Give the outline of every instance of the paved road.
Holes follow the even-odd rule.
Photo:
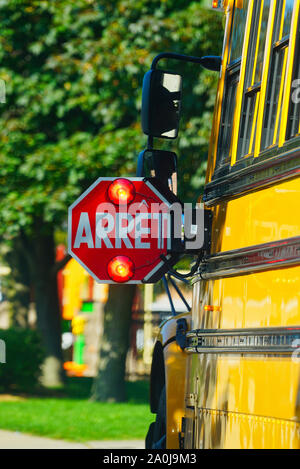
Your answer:
[[[104,441],[93,441],[82,443],[74,443],[61,440],[57,440],[15,432],[0,430],[0,449],[144,449],[144,440]]]

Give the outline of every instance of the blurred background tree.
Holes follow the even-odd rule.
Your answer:
[[[182,0],[117,0],[113,2],[102,0],[1,0],[0,5],[0,78],[6,82],[6,103],[0,106],[0,235],[6,260],[19,283],[24,286],[23,299],[26,304],[29,284],[33,287],[38,326],[46,351],[46,358],[43,369],[45,385],[59,385],[62,381],[61,334],[56,275],[68,258],[57,264],[55,260],[55,230],[66,230],[67,208],[98,176],[134,175],[138,152],[145,147],[146,139],[141,133],[140,122],[141,90],[143,76],[157,52],[170,51],[194,55],[221,54],[222,16],[203,7],[203,2]],[[203,184],[217,74],[203,70],[198,65],[176,64],[169,61],[161,67],[181,72],[184,76],[183,114],[180,137],[176,143],[166,145],[177,151],[179,158],[179,194],[186,201],[196,199]],[[128,304],[119,304],[113,311],[113,320],[130,314],[132,295],[128,293]],[[95,386],[95,398],[121,400],[125,397],[120,385],[120,392],[112,396],[100,386]],[[128,341],[125,329],[120,342],[120,352],[123,357]],[[123,381],[124,369],[116,371],[118,378],[114,383]],[[111,364],[108,357],[100,366],[102,371]],[[111,327],[107,339],[108,344],[115,329]],[[111,289],[111,295],[115,295],[116,289]]]

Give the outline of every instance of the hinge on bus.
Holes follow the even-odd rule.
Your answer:
[[[194,254],[203,257],[210,253],[211,241],[212,217],[212,211],[209,209],[203,209],[199,206],[192,208],[184,208],[184,219],[186,220],[188,232],[186,234],[184,230],[186,228],[184,224],[180,224],[180,221],[175,216],[173,212],[170,213],[171,221],[171,226],[173,230],[171,233],[171,242],[169,252],[171,253],[188,254]],[[200,230],[204,230],[203,235],[203,243],[201,247],[197,246],[197,239],[200,235]],[[177,228],[177,231],[179,226],[180,225],[182,237],[176,236],[175,233],[175,224]]]
[[[184,439],[185,435],[186,421],[185,417],[182,417],[181,428],[181,430],[178,435],[179,437],[179,449],[184,449]]]
[[[184,350],[187,344],[186,335],[187,329],[188,331],[188,326],[187,322],[185,318],[181,318],[177,320],[176,333],[176,342],[180,347],[183,351]]]

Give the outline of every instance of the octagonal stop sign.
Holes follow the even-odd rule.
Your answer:
[[[161,258],[162,253],[170,261],[172,257],[168,253],[171,247],[171,226],[169,208],[172,203],[178,200],[169,190],[162,189],[154,178],[100,178],[91,186],[69,207],[68,228],[68,251],[90,274],[98,283],[150,283],[158,281],[168,269],[165,263]]]

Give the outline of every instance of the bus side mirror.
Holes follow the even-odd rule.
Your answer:
[[[182,91],[182,78],[180,75],[163,71],[158,69],[154,69],[147,72],[143,80],[142,103],[142,129],[145,134],[152,137],[175,139],[178,135],[180,115],[180,110]]]

